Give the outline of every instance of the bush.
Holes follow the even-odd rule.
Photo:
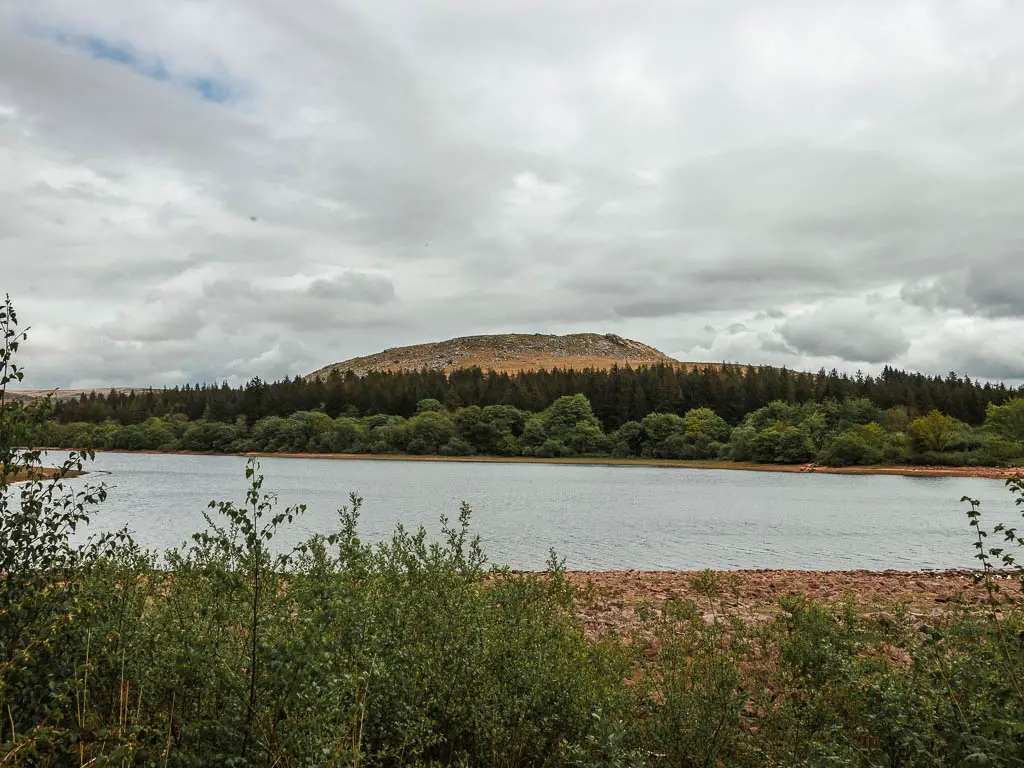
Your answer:
[[[905,434],[901,433],[892,433],[887,434],[881,450],[882,460],[888,463],[897,464],[906,461],[909,448],[908,441]]]
[[[335,419],[322,444],[322,450],[333,453],[358,453],[364,450],[366,439],[366,430],[357,420],[349,417],[340,417]]]
[[[966,425],[951,417],[946,416],[934,409],[928,415],[912,420],[907,428],[907,433],[910,443],[910,449],[914,452],[941,452],[947,450],[954,443],[962,438],[966,431]]]
[[[438,400],[434,398],[425,398],[418,401],[416,407],[416,413],[419,414],[427,412],[438,412],[443,410],[444,408],[443,404]]]
[[[641,682],[641,718],[644,723],[644,745],[649,753],[658,755],[667,764],[675,766],[701,766],[735,764],[746,752],[742,728],[742,714],[748,698],[742,689],[740,666],[747,638],[740,625],[732,626],[715,616],[708,626],[695,604],[668,602],[655,626],[657,655],[654,661],[658,673],[645,676]],[[713,606],[719,598],[720,580],[718,574],[707,572],[694,579],[694,585],[700,587]]]
[[[730,436],[731,428],[726,421],[709,408],[697,408],[687,412],[683,418],[684,431],[687,435],[695,438],[704,437],[710,442],[717,443],[727,442]]]
[[[682,434],[684,430],[684,420],[676,414],[668,413],[650,413],[641,420],[644,436],[644,442],[655,451],[671,436],[675,434]]]
[[[878,463],[882,461],[886,436],[881,427],[874,423],[870,423],[851,427],[834,439],[820,456],[819,460],[831,466],[869,465]]]
[[[199,765],[216,755],[223,764],[489,765],[515,754],[513,765],[565,764],[568,755],[581,764],[601,765],[633,755],[624,724],[630,708],[630,693],[621,686],[628,657],[621,651],[588,642],[572,613],[573,594],[554,560],[545,578],[487,570],[478,540],[469,536],[469,509],[464,506],[454,527],[442,517],[442,542],[429,543],[425,531],[398,531],[379,547],[362,544],[356,536],[359,498],[340,511],[338,532],[314,537],[287,556],[274,556],[270,548],[280,528],[302,513],[301,507],[277,512],[254,463],[248,465],[252,485],[243,506],[220,502],[190,546],[166,554],[167,574],[112,547],[87,570],[85,560],[43,559],[76,578],[67,603],[44,589],[31,615],[23,592],[16,603],[28,620],[12,638],[35,647],[32,663],[0,668],[0,697],[16,732],[0,733],[0,760],[53,764],[71,753],[83,762]],[[8,605],[19,564],[6,560],[0,596]],[[46,637],[51,650],[42,649],[34,637]],[[10,528],[7,517],[0,519],[0,536]]]
[[[550,439],[545,441],[542,445],[534,449],[532,455],[538,457],[544,458],[561,457],[569,456],[571,452],[564,444],[556,440]]]
[[[1024,397],[1015,397],[1000,406],[991,403],[987,406],[985,426],[990,433],[1008,442],[1020,444],[1024,443]]]
[[[523,452],[518,438],[508,433],[499,439],[496,448],[497,453],[502,456],[519,456]]]
[[[441,456],[467,456],[475,453],[474,447],[465,440],[459,437],[454,437],[447,443],[441,447],[440,452]]]
[[[633,421],[627,421],[613,434],[610,444],[610,450],[614,456],[621,457],[639,456],[642,449],[644,432],[641,423]]]
[[[236,441],[244,437],[244,433],[235,426],[217,422],[198,421],[190,425],[183,435],[180,441],[181,448],[187,450],[200,451],[227,452],[236,450]],[[305,449],[304,443],[300,451]],[[292,449],[289,444],[288,449]]]
[[[815,454],[815,449],[807,433],[800,428],[779,424],[757,431],[748,424],[734,430],[732,456],[735,460],[743,460],[767,463],[803,463],[811,460]]]

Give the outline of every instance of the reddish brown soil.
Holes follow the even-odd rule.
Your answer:
[[[882,474],[889,475],[949,477],[974,477],[996,479],[1006,479],[1024,474],[1024,467],[985,467],[909,466],[905,465],[881,466],[828,467],[809,464],[795,465],[763,464],[717,460],[693,461],[658,459],[576,458],[555,458],[476,456],[449,457],[426,455],[384,454],[269,453],[263,452],[250,452],[246,456],[359,460],[433,461],[493,463],[538,463],[625,466],[647,466],[698,469],[715,469],[799,473],[842,474]]]
[[[578,610],[589,635],[627,634],[641,627],[640,613],[646,608],[657,610],[668,600],[691,600],[707,620],[715,613],[737,616],[746,621],[759,622],[768,620],[780,612],[779,599],[791,595],[800,595],[825,604],[853,601],[860,613],[885,615],[903,608],[911,615],[921,617],[939,616],[961,605],[979,606],[988,598],[983,586],[976,585],[970,572],[830,571],[826,572],[780,570],[714,572],[721,585],[721,595],[712,602],[694,581],[700,572],[611,571],[607,572],[571,572],[566,575],[571,583],[581,589]],[[1003,592],[1012,593],[1007,584]]]
[[[877,474],[928,477],[972,477],[994,479],[1006,479],[1024,475],[1024,467],[909,466],[905,465],[840,467],[834,468],[809,464],[795,465],[762,464],[721,460],[693,461],[658,459],[632,459],[576,457],[560,458],[479,456],[446,457],[429,455],[383,454],[307,453],[303,452],[289,453],[266,452],[224,453],[184,450],[167,451],[106,449],[96,453],[128,453],[190,455],[235,455],[252,457],[351,460],[422,461],[488,463],[532,463],[621,466],[643,466],[692,469],[834,474],[853,474],[862,475]],[[46,447],[41,450],[67,450],[59,448]]]
[[[836,474],[881,474],[911,476],[960,477],[975,477],[995,479],[1007,479],[1024,474],[1024,468],[1018,467],[916,466],[857,466],[836,468],[822,467],[799,468],[792,471],[803,471]]]

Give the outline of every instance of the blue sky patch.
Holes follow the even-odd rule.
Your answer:
[[[231,97],[232,91],[229,85],[223,81],[207,77],[200,77],[184,81],[183,84],[195,91],[205,100],[217,103],[224,103]]]
[[[167,68],[159,56],[144,53],[127,43],[109,40],[93,35],[59,33],[43,35],[60,44],[77,50],[96,58],[122,65],[137,73],[157,81],[173,83],[191,90],[204,100],[219,104],[227,102],[235,92],[230,83],[222,79],[210,76],[191,76],[175,74]]]

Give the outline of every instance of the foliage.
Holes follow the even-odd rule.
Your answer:
[[[887,434],[878,423],[872,423],[853,426],[838,435],[822,454],[822,461],[830,466],[867,465],[881,463]]]
[[[764,366],[745,368],[729,365],[694,368],[657,365],[634,369],[626,367],[603,370],[574,370],[530,371],[514,375],[470,369],[445,374],[437,371],[372,372],[360,377],[353,373],[309,381],[299,378],[270,383],[255,379],[240,387],[212,384],[89,395],[56,403],[56,415],[62,423],[83,422],[98,424],[110,419],[124,425],[139,424],[149,418],[180,414],[192,421],[203,419],[233,424],[241,416],[250,427],[267,416],[287,417],[299,411],[321,410],[330,417],[387,414],[409,418],[424,410],[454,410],[466,406],[508,406],[533,413],[542,412],[562,396],[583,395],[590,403],[595,415],[609,433],[652,412],[681,414],[704,408],[710,409],[732,426],[738,425],[744,417],[778,400],[791,405],[835,403],[828,416],[828,429],[841,432],[853,424],[879,420],[888,431],[903,432],[910,420],[936,409],[975,427],[986,421],[988,405],[1002,406],[1021,394],[1019,390],[956,376],[932,377],[886,368],[877,376],[849,375],[831,371],[804,373]],[[724,442],[723,436],[712,436],[713,441]]]
[[[993,403],[989,404],[986,411],[985,427],[993,434],[1006,441],[1019,444],[1024,442],[1024,397],[1018,397],[1009,400],[1000,406]]]
[[[0,471],[0,709],[8,723],[35,726],[60,713],[65,693],[61,685],[74,674],[74,653],[82,648],[83,638],[78,629],[99,607],[90,599],[85,587],[95,570],[116,553],[132,553],[131,539],[124,530],[83,539],[75,534],[87,525],[97,505],[105,499],[106,488],[89,484],[73,487],[65,482],[79,472],[89,455],[74,452],[50,473],[41,468],[41,453],[34,449],[20,450],[16,447],[37,430],[47,414],[49,403],[28,407],[6,397],[8,384],[22,380],[23,375],[14,358],[27,333],[18,329],[16,313],[8,297],[0,307]]]
[[[393,415],[331,417],[322,411],[299,411],[287,417],[267,416],[249,426],[240,418],[232,424],[202,419],[190,423],[182,414],[149,418],[140,424],[72,422],[64,425],[48,418],[33,429],[39,441],[55,446],[76,449],[179,450],[226,452],[401,453],[454,456],[485,455],[550,457],[571,456],[606,456],[690,460],[726,458],[769,463],[801,463],[816,461],[833,466],[903,463],[986,466],[1011,463],[1024,456],[1024,443],[1009,439],[1001,426],[1016,405],[994,406],[992,422],[976,430],[937,412],[906,422],[906,433],[891,428],[905,422],[879,410],[863,398],[798,405],[777,401],[753,412],[735,429],[708,407],[693,409],[682,415],[654,411],[639,421],[629,421],[610,434],[605,431],[583,395],[560,398],[549,408],[534,415],[508,405],[468,406],[449,411],[431,402],[409,419]]]
[[[964,435],[966,425],[951,417],[943,414],[936,409],[924,416],[915,419],[908,424],[907,433],[913,450],[922,452],[926,451],[941,452],[949,448],[953,443]]]
[[[644,739],[652,753],[673,766],[700,766],[734,763],[746,754],[742,715],[749,697],[743,692],[740,665],[750,640],[741,624],[726,621],[716,610],[727,586],[719,574],[707,571],[692,579],[693,583],[707,600],[712,612],[711,622],[707,624],[696,604],[668,602],[654,625],[657,651],[654,661],[658,672],[645,677],[640,688],[641,717],[644,723]]]

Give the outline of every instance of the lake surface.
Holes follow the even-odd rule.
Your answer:
[[[698,569],[702,568],[903,569],[970,567],[975,561],[962,496],[980,497],[987,524],[1020,519],[1002,481],[972,478],[925,478],[732,471],[650,467],[262,458],[265,490],[277,493],[282,505],[305,503],[309,510],[276,544],[287,547],[315,532],[329,533],[336,528],[336,510],[354,490],[364,497],[359,534],[365,540],[381,540],[399,523],[411,528],[422,524],[436,536],[441,513],[456,520],[461,500],[473,507],[473,530],[482,536],[489,561],[521,569],[542,568],[552,547],[571,569]],[[103,481],[110,487],[108,499],[94,519],[94,527],[109,529],[127,524],[143,546],[160,549],[178,545],[205,524],[202,515],[211,499],[244,502],[246,461],[243,457],[98,453],[87,481]]]

